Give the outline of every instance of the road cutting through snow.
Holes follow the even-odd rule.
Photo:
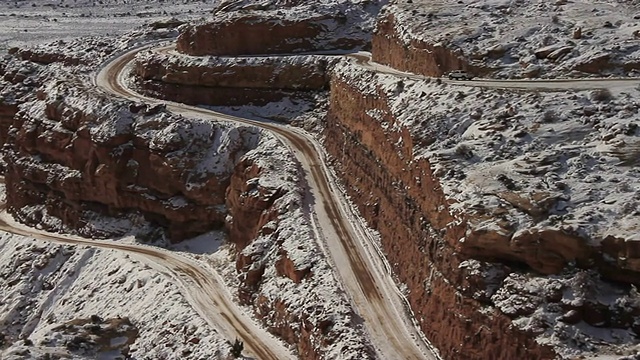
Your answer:
[[[220,331],[228,339],[242,338],[244,343],[245,352],[259,359],[294,359],[295,357],[289,349],[250,317],[234,302],[221,277],[213,270],[193,260],[165,249],[143,245],[126,244],[113,241],[103,241],[87,239],[74,236],[49,233],[24,226],[15,222],[7,212],[3,211],[0,215],[0,230],[15,234],[61,244],[68,244],[115,250],[129,254],[138,258],[153,268],[170,275],[182,289],[185,297],[197,313],[209,323],[211,327]]]
[[[132,90],[126,84],[127,70],[137,53],[148,48],[143,47],[131,51],[115,59],[104,67],[97,77],[96,84],[109,92],[132,100],[166,104],[168,110],[186,116],[229,121],[255,126],[271,131],[292,150],[302,165],[310,187],[313,206],[315,232],[329,259],[333,263],[337,275],[345,287],[356,311],[365,321],[365,326],[380,357],[386,359],[439,359],[438,353],[420,331],[406,299],[397,288],[384,255],[365,227],[349,207],[326,165],[324,149],[313,137],[300,129],[280,124],[262,122],[237,117],[183,104],[146,97]],[[628,88],[637,86],[640,79],[574,79],[549,81],[529,80],[512,81],[481,79],[471,81],[441,80],[445,83],[456,85],[538,90],[553,88],[560,91],[569,89]],[[416,80],[431,79],[424,76],[400,71],[371,61],[371,53],[361,53],[338,55],[350,57],[363,67],[381,73]],[[168,52],[173,51],[173,45],[156,47],[155,51]]]
[[[292,150],[303,167],[313,200],[314,222],[319,239],[346,290],[358,315],[363,318],[366,329],[381,359],[439,359],[437,353],[417,328],[406,303],[379,253],[359,235],[363,230],[352,220],[354,217],[343,196],[331,179],[330,171],[325,164],[321,146],[312,136],[299,129],[280,124],[251,120],[228,115],[193,106],[146,97],[128,88],[126,81],[128,69],[136,54],[145,48],[139,48],[126,53],[107,64],[97,76],[96,84],[108,92],[131,100],[165,104],[167,110],[189,117],[208,118],[220,121],[228,121],[260,127],[273,133]],[[164,46],[159,49],[168,49]]]

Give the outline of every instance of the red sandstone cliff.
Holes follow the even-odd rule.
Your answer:
[[[392,125],[395,120],[389,112],[384,94],[353,87],[335,78],[331,88],[331,102],[326,131],[325,143],[352,199],[357,203],[362,214],[372,227],[380,232],[384,250],[400,281],[410,288],[409,300],[424,333],[446,359],[552,359],[554,353],[549,349],[538,345],[528,335],[513,328],[510,318],[497,311],[483,312],[484,304],[465,293],[465,288],[472,290],[485,288],[483,279],[475,279],[458,268],[464,259],[450,244],[450,240],[440,229],[453,220],[447,212],[440,210],[447,205],[438,183],[427,160],[412,161],[412,141],[407,131],[390,131],[374,125],[366,111],[379,110],[387,114],[383,120]]]
[[[328,87],[328,76],[326,70],[331,59],[320,56],[299,56],[287,58],[267,57],[222,58],[212,57],[194,58],[180,55],[161,53],[146,53],[138,56],[135,63],[135,71],[140,89],[152,96],[190,104],[224,106],[236,106],[248,104],[262,105],[285,98],[311,98],[309,92],[322,90]]]
[[[360,49],[367,46],[374,19],[383,3],[379,1],[356,1],[309,3],[271,4],[265,2],[264,6],[221,6],[215,14],[215,20],[186,26],[178,38],[177,50],[190,55],[226,55],[287,54],[323,51]]]
[[[224,193],[235,161],[247,150],[255,130],[243,128],[230,128],[208,122],[197,122],[169,115],[159,108],[114,103],[87,89],[66,83],[53,83],[40,94],[41,99],[24,105],[13,121],[9,134],[10,147],[5,154],[7,165],[8,208],[16,217],[25,219],[28,215],[22,212],[29,205],[44,204],[50,214],[57,215],[73,227],[80,227],[85,220],[82,211],[95,208],[112,213],[134,210],[141,211],[155,222],[167,228],[172,239],[177,240],[204,232],[222,225],[226,214]],[[226,147],[220,147],[216,156],[210,157],[207,149],[219,141],[226,143]]]
[[[501,177],[503,192],[481,191],[475,205],[459,203],[455,196],[466,199],[493,176],[482,170],[476,176],[469,168],[474,164],[484,164],[478,159],[517,156],[506,148],[503,156],[489,143],[487,153],[481,152],[481,129],[499,129],[505,137],[512,136],[499,117],[479,116],[479,105],[471,95],[428,81],[417,84],[373,73],[351,65],[337,67],[332,80],[330,106],[325,135],[325,143],[352,199],[370,225],[380,233],[384,250],[400,281],[408,286],[410,303],[426,335],[447,359],[551,359],[556,357],[555,349],[539,344],[536,338],[553,326],[534,314],[548,306],[558,330],[582,320],[595,328],[623,329],[636,332],[640,330],[635,324],[640,313],[636,297],[626,286],[617,287],[608,282],[597,282],[602,276],[617,281],[638,283],[636,242],[609,237],[600,242],[585,236],[585,231],[569,227],[559,228],[545,221],[563,195],[539,192],[532,195]],[[637,305],[624,309],[598,299],[598,291],[608,292]],[[524,176],[518,184],[534,183],[537,178],[523,169]],[[455,142],[473,139],[475,148],[459,146],[454,149]],[[525,165],[540,172],[549,160],[543,160],[537,168]],[[459,96],[453,104],[447,105],[453,93]],[[468,132],[454,130],[463,123]],[[532,156],[525,153],[524,158],[535,164]],[[525,329],[515,325],[529,322]],[[517,126],[512,133],[520,137]],[[597,321],[605,318],[617,319],[613,321]],[[540,274],[555,274],[551,278]]]

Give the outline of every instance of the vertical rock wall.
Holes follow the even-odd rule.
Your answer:
[[[445,359],[554,359],[554,353],[549,349],[536,343],[531,336],[514,328],[509,318],[481,301],[471,298],[469,291],[485,288],[484,280],[468,271],[461,264],[464,260],[451,245],[464,235],[464,225],[449,215],[447,204],[428,162],[423,159],[415,161],[412,157],[412,141],[407,130],[398,125],[391,114],[383,92],[356,86],[337,77],[332,80],[330,106],[325,137],[326,148],[334,158],[334,164],[343,179],[348,192],[369,224],[380,233],[384,250],[400,281],[408,285],[410,304],[425,334],[440,351]]]
[[[396,69],[434,77],[440,76],[452,70],[460,69],[469,71],[477,77],[486,73],[490,70],[471,64],[461,53],[446,47],[446,44],[438,43],[434,44],[423,40],[403,37],[398,28],[395,17],[389,13],[379,18],[376,30],[372,39],[372,56],[374,61],[390,66]]]

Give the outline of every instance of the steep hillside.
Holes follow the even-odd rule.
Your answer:
[[[182,30],[177,43],[178,51],[191,55],[231,55],[284,54],[326,51],[356,50],[368,47],[372,29],[379,9],[387,1],[373,0],[340,0],[338,1],[319,1],[312,3],[297,1],[269,1],[257,3],[247,1],[233,2],[224,2],[214,10],[216,18],[189,25]]]

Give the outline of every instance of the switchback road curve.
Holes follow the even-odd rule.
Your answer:
[[[365,326],[381,359],[438,359],[437,353],[416,327],[412,318],[408,313],[406,301],[399,292],[380,252],[373,250],[373,246],[364,240],[362,234],[366,232],[360,223],[355,221],[342,195],[331,178],[330,172],[325,163],[321,146],[313,137],[296,128],[285,125],[261,122],[237,117],[183,104],[150,98],[137,93],[126,85],[126,70],[138,51],[147,50],[143,48],[130,51],[106,64],[97,76],[96,84],[108,92],[131,100],[165,104],[168,110],[185,116],[235,122],[259,127],[272,132],[291,148],[303,167],[313,198],[316,230],[332,263],[349,296],[356,311],[364,320]]]

